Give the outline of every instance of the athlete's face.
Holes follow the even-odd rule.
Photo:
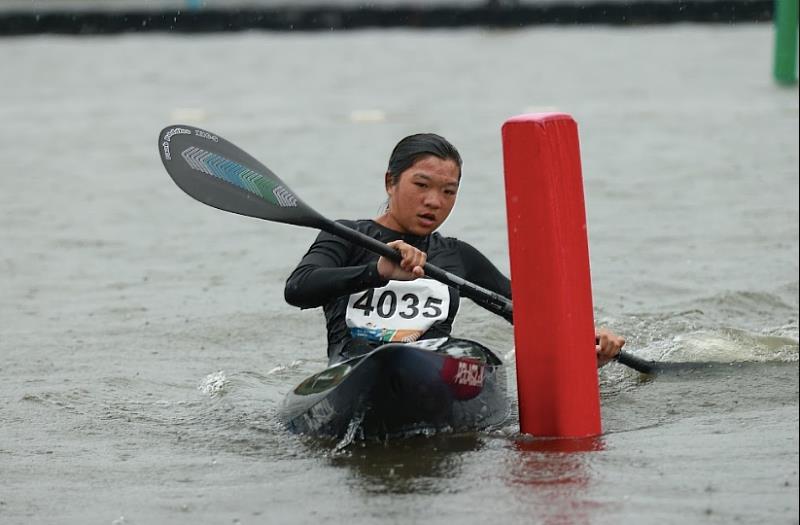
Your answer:
[[[459,184],[460,170],[456,162],[450,159],[442,159],[432,155],[422,157],[400,175],[396,184],[392,185],[391,179],[387,177],[387,192],[389,196],[389,208],[381,222],[386,226],[397,231],[422,236],[432,233],[442,224],[449,215],[455,203]]]

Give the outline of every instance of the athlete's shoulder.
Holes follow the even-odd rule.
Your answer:
[[[482,252],[466,241],[453,237],[446,237],[437,233],[431,235],[432,242],[432,246],[436,246],[438,250],[456,253],[465,261],[469,263],[482,263],[484,260],[489,261]]]
[[[439,232],[433,232],[430,237],[432,245],[436,245],[444,248],[451,249],[459,249],[463,246],[468,244],[467,243],[455,237],[441,235]]]
[[[373,221],[369,219],[337,219],[335,222],[339,223],[351,229],[353,229],[363,233],[368,233],[375,230],[377,227]]]
[[[338,219],[334,221],[341,224],[342,224],[350,228],[354,228],[356,229],[360,227],[364,227],[364,226],[371,221],[364,219],[358,219],[354,220],[350,219]]]

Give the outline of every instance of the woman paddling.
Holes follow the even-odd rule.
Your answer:
[[[321,232],[286,283],[285,298],[288,303],[302,308],[323,307],[327,322],[329,362],[333,363],[364,353],[385,342],[405,342],[449,336],[459,307],[459,291],[424,276],[423,266],[427,262],[510,299],[512,283],[487,258],[471,245],[454,238],[441,236],[436,230],[447,219],[455,203],[461,176],[462,160],[456,148],[445,139],[435,134],[413,134],[401,140],[392,151],[384,181],[388,198],[386,211],[374,220],[340,221],[345,225],[389,244],[403,256],[399,264],[325,232]],[[597,364],[602,366],[617,356],[625,341],[608,330],[600,329],[597,333]]]

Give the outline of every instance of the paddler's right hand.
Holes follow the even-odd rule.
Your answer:
[[[402,280],[406,281],[416,279],[424,275],[423,267],[426,261],[427,257],[426,253],[421,251],[413,246],[408,244],[401,240],[397,240],[389,243],[387,245],[400,252],[402,259],[399,264],[391,260],[384,257],[380,257],[377,264],[378,273],[385,279],[390,280]]]

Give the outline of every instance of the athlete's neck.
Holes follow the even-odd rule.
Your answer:
[[[378,217],[372,220],[373,223],[386,230],[392,233],[397,237],[412,244],[417,244],[421,242],[426,242],[428,235],[421,236],[407,231],[403,228],[391,221],[386,221],[385,216]]]
[[[375,222],[380,225],[397,233],[405,235],[412,233],[407,231],[390,213],[387,212],[374,219],[374,223]]]

